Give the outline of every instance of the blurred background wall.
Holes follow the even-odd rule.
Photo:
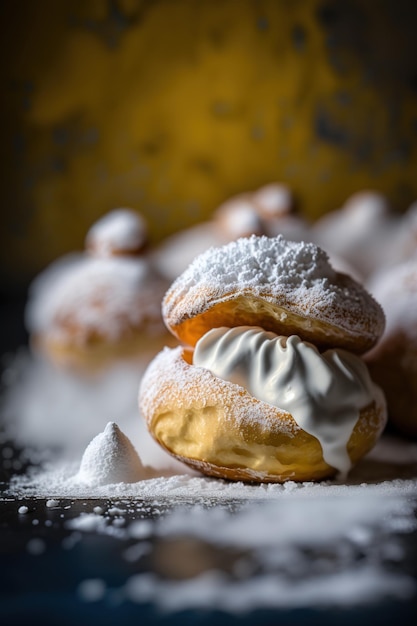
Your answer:
[[[397,211],[404,211],[417,196],[417,2],[411,0],[21,0],[1,0],[1,126],[1,289],[20,288],[57,256],[82,247],[85,233],[94,220],[112,208],[123,206],[135,207],[148,219],[152,241],[156,243],[177,230],[208,218],[219,203],[232,195],[272,181],[286,182],[294,190],[302,212],[313,219],[339,206],[353,192],[369,187],[386,193]]]

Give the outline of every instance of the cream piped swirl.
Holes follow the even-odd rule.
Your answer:
[[[373,384],[366,365],[360,358],[343,349],[330,349],[322,353],[312,344],[301,340],[298,336],[280,336],[257,327],[244,326],[235,328],[216,328],[209,331],[197,342],[193,357],[193,364],[207,369],[220,378],[240,385],[255,397],[290,413],[301,428],[318,439],[322,448],[324,460],[344,476],[351,467],[351,461],[347,449],[348,442],[359,416],[360,410],[371,404],[378,392],[378,388]]]

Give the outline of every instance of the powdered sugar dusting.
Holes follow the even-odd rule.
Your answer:
[[[147,474],[138,477],[137,482],[107,482],[107,478],[102,481],[94,479],[89,482],[82,481],[79,476],[80,464],[74,461],[62,463],[54,461],[26,475],[13,476],[8,493],[17,497],[76,498],[98,499],[108,497],[132,497],[146,500],[173,501],[177,499],[185,499],[194,502],[220,502],[229,500],[260,501],[295,497],[312,498],[363,495],[412,497],[417,495],[417,444],[384,436],[369,454],[352,470],[347,479],[341,481],[336,479],[319,482],[297,482],[248,484],[203,476],[184,468],[184,474],[174,470],[164,472],[147,467]],[[111,471],[110,476],[114,478],[115,474]]]
[[[347,482],[335,481],[253,485],[185,474],[152,474],[135,482],[108,483],[107,478],[115,479],[114,467],[105,480],[80,481],[76,466],[52,464],[31,474],[13,477],[6,497],[46,499],[55,504],[66,529],[72,533],[63,540],[62,547],[69,551],[91,533],[112,538],[112,555],[123,557],[130,566],[126,575],[114,588],[103,569],[102,578],[81,580],[78,590],[81,602],[91,602],[98,597],[110,603],[115,597],[142,605],[147,604],[169,614],[192,609],[215,609],[238,615],[265,608],[338,607],[368,606],[388,598],[408,601],[416,592],[415,579],[402,568],[407,555],[400,536],[416,533],[415,500],[417,489],[417,445],[404,440],[385,438],[352,472]],[[109,449],[126,459],[125,469],[136,468],[137,460],[133,454],[119,454],[129,446],[114,423],[108,424],[92,457],[102,464]],[[87,500],[63,506],[62,499]],[[26,520],[36,505],[32,499],[30,509],[24,511]],[[82,512],[77,516],[71,514],[72,505]],[[120,543],[119,555],[114,554],[115,541]],[[38,547],[31,543],[27,548],[34,554]],[[38,554],[46,550],[46,543],[42,542]],[[22,515],[21,506],[16,508],[16,515]],[[100,506],[95,506],[95,499],[100,499]],[[65,520],[66,508],[70,516]]]
[[[348,277],[341,277],[330,265],[327,253],[313,243],[291,242],[279,235],[274,238],[252,236],[232,242],[222,247],[210,249],[196,258],[182,275],[176,280],[168,291],[163,302],[163,316],[172,324],[203,312],[207,303],[205,293],[210,292],[210,300],[219,302],[228,298],[232,294],[249,292],[270,301],[290,308],[294,313],[329,322],[358,336],[379,336],[384,326],[384,317],[380,307],[363,287]]]
[[[141,605],[148,603],[167,613],[193,609],[220,609],[230,614],[242,614],[262,608],[339,607],[367,606],[388,598],[408,601],[416,592],[416,582],[402,565],[408,556],[402,537],[416,532],[415,508],[417,451],[414,443],[388,440],[355,470],[348,482],[296,483],[251,485],[188,475],[156,476],[136,483],[96,484],[89,486],[79,482],[70,467],[52,467],[31,477],[15,477],[11,490],[19,499],[30,496],[59,498],[58,512],[77,505],[79,516],[72,514],[62,523],[71,534],[63,540],[67,551],[93,533],[111,538],[113,556],[115,543],[119,541],[119,553],[130,566],[116,588],[108,583],[105,569],[100,579],[81,581],[79,589],[92,585],[104,600],[110,601],[114,595]],[[61,504],[63,498],[89,498],[84,507],[73,503],[65,507]],[[376,480],[366,465],[373,462],[378,467]],[[391,463],[395,464],[395,478],[388,479]],[[92,601],[90,595],[79,592],[81,601]],[[101,506],[95,506],[94,498],[100,498]],[[33,513],[27,510],[25,519]]]
[[[117,416],[117,425],[130,439],[144,464],[159,468],[171,467],[177,462],[159,447],[148,432],[144,421],[138,412],[137,399],[139,383],[148,363],[149,356],[131,362],[117,362],[92,377],[86,377],[64,369],[55,367],[48,361],[23,349],[10,360],[3,374],[3,386],[0,405],[0,418],[7,437],[23,449],[31,460],[54,458],[58,450],[60,460],[71,461],[80,458],[88,443],[105,428],[106,424]]]
[[[335,272],[328,262],[327,254],[312,243],[306,243],[288,242],[281,236],[274,238],[252,236],[248,238],[241,238],[222,247],[210,249],[195,259],[188,270],[181,276],[175,284],[175,290],[179,286],[186,292],[197,283],[201,284],[212,279],[222,282],[226,290],[247,286],[284,285],[293,289],[311,286],[315,281],[334,278]]]
[[[180,511],[155,525],[160,544],[168,549],[174,540],[189,537],[187,545],[211,546],[213,551],[206,569],[183,565],[176,580],[170,580],[155,573],[138,573],[127,580],[124,590],[127,597],[136,602],[153,602],[169,613],[188,608],[215,608],[235,614],[244,614],[254,608],[298,607],[349,607],[372,603],[381,598],[407,599],[414,594],[416,586],[411,577],[393,572],[388,563],[402,558],[403,554],[398,542],[389,535],[399,522],[405,522],[409,533],[416,525],[409,521],[412,515],[411,507],[400,499],[391,500],[372,496],[368,502],[364,495],[352,494],[351,498],[340,497],[335,501],[298,498],[284,502],[273,502],[242,508],[237,516],[220,509]],[[216,561],[221,563],[228,573],[216,566]]]

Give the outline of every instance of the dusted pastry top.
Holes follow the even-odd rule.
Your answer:
[[[89,230],[86,237],[86,247],[89,252],[95,256],[102,257],[123,254],[129,255],[138,253],[144,246],[147,242],[147,226],[143,217],[131,209],[123,208],[119,208],[109,212],[97,221]]]
[[[29,331],[35,335],[46,333],[55,340],[64,340],[70,339],[72,343],[82,345],[93,337],[98,336],[116,340],[124,334],[127,328],[143,327],[152,332],[160,331],[163,326],[160,311],[160,301],[166,285],[152,270],[148,263],[140,258],[122,257],[95,258],[76,256],[53,264],[33,282],[26,312],[26,321]]]
[[[290,413],[301,428],[318,439],[322,447],[324,460],[343,474],[350,469],[351,463],[347,450],[347,445],[361,410],[372,403],[378,391],[371,380],[366,366],[361,359],[346,351],[333,349],[320,353],[314,345],[303,341],[297,336],[284,337],[255,327],[213,328],[197,342],[193,356],[193,364],[207,369],[220,378],[242,386],[255,397]]]
[[[382,309],[364,287],[346,275],[336,272],[330,264],[326,252],[314,244],[287,241],[281,235],[274,238],[252,236],[235,241],[219,248],[212,248],[195,259],[188,268],[173,284],[163,299],[163,316],[166,324],[173,334],[189,345],[194,345],[203,334],[213,327],[227,326],[258,325],[277,334],[296,334],[320,347],[339,347],[358,353],[364,352],[372,347],[382,334],[385,321]]]

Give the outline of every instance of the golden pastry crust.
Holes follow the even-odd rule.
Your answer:
[[[200,256],[190,266],[173,284],[164,297],[162,308],[165,324],[179,340],[191,346],[212,327],[260,326],[266,330],[285,335],[295,334],[321,348],[342,348],[358,354],[368,351],[378,340],[384,329],[385,318],[381,307],[361,285],[347,275],[335,271],[328,262],[327,254],[312,244],[297,244],[280,238],[253,237],[242,239]]]
[[[174,322],[174,312],[165,318],[165,322],[170,330],[179,340],[188,345],[194,346],[201,337],[212,328],[246,326],[259,326],[265,330],[273,332],[278,335],[288,336],[294,334],[298,335],[303,341],[309,341],[322,350],[329,348],[341,348],[360,355],[365,352],[377,341],[377,336],[370,333],[362,335],[322,319],[317,319],[302,314],[299,308],[294,311],[290,302],[283,301],[281,306],[272,295],[265,294],[261,297],[251,293],[232,293],[219,300],[207,289],[201,290],[201,299],[205,307],[203,312]],[[169,303],[171,297],[169,294],[164,302]]]
[[[328,479],[336,474],[336,469],[324,462],[320,442],[300,428],[289,413],[256,399],[240,386],[220,379],[204,368],[192,366],[190,353],[180,348],[172,349],[165,348],[152,362],[142,380],[139,398],[140,409],[155,440],[173,456],[203,473],[211,476],[249,482],[278,482]],[[373,447],[385,424],[386,419],[384,402],[382,397],[362,410],[347,447],[352,463],[356,462]]]

